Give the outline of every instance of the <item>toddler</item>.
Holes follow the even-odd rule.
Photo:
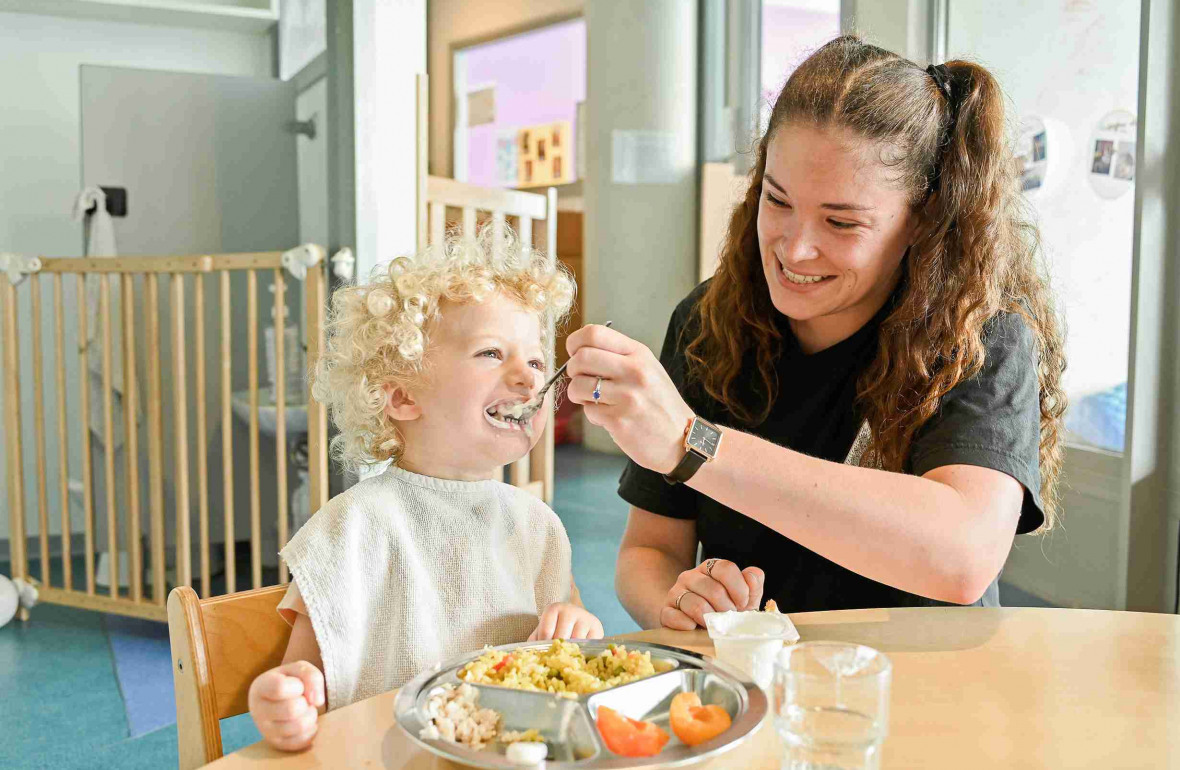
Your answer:
[[[333,296],[325,348],[314,372],[313,394],[328,407],[339,433],[332,441],[333,456],[351,470],[389,459],[388,468],[334,498],[299,530],[282,552],[293,579],[278,609],[293,628],[282,666],[261,674],[250,686],[249,709],[265,741],[282,750],[298,750],[312,743],[319,713],[398,687],[427,667],[480,647],[534,639],[602,637],[601,622],[581,606],[572,578],[569,538],[556,514],[540,499],[499,481],[503,467],[527,454],[543,434],[551,407],[542,409],[525,424],[511,418],[511,409],[537,393],[551,365],[552,325],[568,312],[575,288],[567,273],[522,243],[508,230],[497,243],[489,227],[473,239],[453,235],[414,258],[398,258],[365,285],[340,288]]]

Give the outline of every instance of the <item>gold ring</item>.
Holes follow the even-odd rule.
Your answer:
[[[705,561],[705,574],[711,577],[711,572],[715,565],[718,560],[717,558],[711,558]]]
[[[674,604],[674,608],[678,611],[682,611],[681,608],[681,602],[685,595],[686,595],[692,592],[686,589],[679,595]]]

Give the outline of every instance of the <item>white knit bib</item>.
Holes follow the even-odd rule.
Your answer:
[[[543,501],[519,489],[496,481],[463,482],[423,476],[392,466],[381,475],[364,480],[332,500],[299,530],[282,552],[307,607],[323,660],[329,706],[333,709],[400,686],[428,666],[484,646],[524,641],[537,625],[539,613],[552,602],[569,601],[571,581],[570,543],[560,519]]]

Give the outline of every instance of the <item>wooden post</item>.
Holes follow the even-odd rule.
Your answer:
[[[174,394],[175,488],[176,506],[176,547],[177,585],[190,587],[192,581],[189,473],[187,420],[187,392],[184,277],[183,273],[173,273],[171,280],[172,299],[171,304]]]
[[[201,598],[208,598],[211,590],[209,528],[209,515],[206,404],[205,327],[205,275],[198,274],[194,276],[194,293],[196,336],[195,347],[195,372],[197,419],[198,512],[199,524],[199,556],[201,575]]]
[[[122,277],[122,327],[124,363],[123,370],[126,483],[126,498],[128,512],[127,535],[129,563],[129,587],[131,600],[137,602],[142,601],[142,566],[140,507],[137,383],[134,339],[137,332],[134,321],[134,275],[125,272]]]
[[[308,431],[310,510],[313,514],[325,505],[328,499],[327,428],[327,418],[325,406],[309,394],[308,403]],[[313,367],[318,360],[323,344],[323,328],[326,301],[324,267],[318,264],[308,269],[305,281],[308,355],[307,360]]]
[[[152,571],[152,595],[154,603],[159,606],[165,606],[167,596],[166,577],[166,531],[164,507],[163,463],[163,405],[162,368],[160,359],[161,341],[159,314],[159,278],[157,273],[150,273],[145,276],[147,291],[146,327],[148,351],[147,359],[148,375],[148,425],[150,528]]]
[[[61,503],[61,544],[63,567],[63,587],[67,590],[73,590],[72,577],[70,502],[68,478],[68,442],[66,424],[67,418],[65,392],[64,318],[62,280],[61,273],[53,275],[54,284],[56,375],[57,392],[56,407],[58,414],[58,434],[59,492]]]
[[[76,290],[78,309],[78,332],[80,392],[79,396],[82,430],[82,460],[83,464],[85,565],[87,594],[94,595],[96,591],[94,561],[94,541],[93,468],[91,449],[90,424],[90,390],[92,374],[89,369],[88,308],[86,301],[86,288],[84,275],[78,275]]]
[[[5,423],[8,445],[8,476],[11,566],[12,578],[27,578],[27,562],[24,511],[23,449],[20,407],[19,342],[17,335],[17,297],[15,288],[6,277],[0,276],[0,292],[3,296],[4,344],[5,414]],[[27,618],[27,613],[22,609],[21,619]]]
[[[248,379],[250,409],[249,442],[251,521],[251,563],[252,587],[256,589],[261,587],[261,549],[259,435],[258,370],[257,362],[258,346],[257,276],[255,270],[248,270],[247,275],[248,297],[247,301]]]
[[[42,349],[41,288],[38,274],[32,274],[29,279],[32,303],[32,313],[34,388],[34,431],[37,478],[37,491],[39,522],[39,538],[42,584],[50,585],[48,533],[49,524],[46,482],[45,431],[43,395],[43,353]]]
[[[278,546],[280,550],[286,545],[288,537],[288,519],[286,438],[285,409],[286,396],[285,347],[285,283],[282,269],[274,269],[274,319],[275,341],[276,465],[277,489],[277,524]],[[279,574],[279,584],[288,583],[288,569],[285,561],[280,559]]]
[[[103,272],[100,276],[100,316],[103,342],[102,355],[102,370],[104,421],[103,451],[106,485],[107,546],[109,557],[109,589],[111,598],[119,598],[118,567],[119,557],[115,479],[114,451],[112,447],[114,437],[112,367],[112,343],[109,274]]]
[[[221,345],[222,432],[223,466],[223,489],[226,593],[236,593],[236,565],[234,523],[233,425],[232,402],[232,329],[230,285],[230,272],[224,269],[220,273]]]

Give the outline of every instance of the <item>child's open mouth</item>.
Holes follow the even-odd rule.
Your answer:
[[[526,402],[521,400],[498,402],[488,407],[485,411],[485,418],[495,427],[502,430],[521,431],[531,438],[532,432],[531,422],[520,419]]]

